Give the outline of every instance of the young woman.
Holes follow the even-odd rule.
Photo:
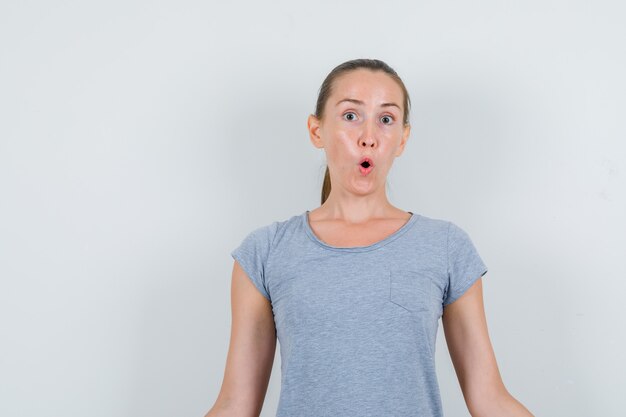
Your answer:
[[[308,128],[312,145],[325,151],[328,160],[320,207],[252,230],[231,254],[235,261],[232,279],[232,333],[221,392],[207,417],[260,416],[273,364],[277,338],[281,348],[281,388],[277,417],[331,417],[400,416],[433,417],[443,415],[434,359],[438,319],[442,318],[446,341],[470,414],[476,417],[527,417],[533,415],[508,393],[501,379],[488,334],[483,306],[481,277],[488,271],[467,233],[453,222],[428,217],[395,207],[386,199],[386,178],[395,158],[402,154],[409,136],[409,94],[396,72],[381,60],[359,59],[343,63],[332,70],[321,86],[315,114],[308,117]]]

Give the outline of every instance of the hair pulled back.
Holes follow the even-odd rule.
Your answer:
[[[350,71],[363,68],[375,71],[383,71],[395,80],[401,88],[403,93],[403,101],[404,107],[403,122],[406,126],[409,122],[410,100],[408,92],[403,82],[395,70],[383,61],[376,59],[353,59],[345,62],[335,67],[325,78],[319,90],[315,112],[315,116],[321,120],[324,116],[324,109],[327,101],[331,94],[334,81],[340,76]],[[329,169],[327,165],[326,169],[321,194],[321,205],[325,202],[329,195],[331,190],[331,183]]]

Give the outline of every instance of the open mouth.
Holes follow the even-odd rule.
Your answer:
[[[366,157],[365,157],[363,158],[362,158],[359,164],[360,165],[359,169],[362,174],[366,175],[373,169],[374,165],[372,160]]]
[[[358,164],[365,168],[373,167],[373,162],[370,158],[366,157],[363,157]]]

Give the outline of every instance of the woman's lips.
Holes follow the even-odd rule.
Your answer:
[[[365,168],[363,166],[359,165],[359,169],[361,173],[361,174],[365,176],[366,175],[370,173],[373,168],[374,167],[370,165],[369,167]]]
[[[373,161],[368,157],[362,157],[359,162],[359,165],[361,165],[366,162],[371,166],[373,167],[374,165]]]
[[[366,157],[365,157],[360,160],[359,165],[359,169],[362,175],[367,175],[372,170],[374,166],[373,162],[370,158]]]

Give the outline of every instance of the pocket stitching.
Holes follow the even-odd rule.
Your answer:
[[[399,281],[394,281],[394,276],[403,273],[409,273],[417,275],[419,278],[417,279],[423,279],[424,275],[419,271],[412,270],[406,269],[389,269],[389,301],[407,311],[412,312],[423,312],[428,311],[427,305],[421,304],[413,309],[401,304],[396,300],[393,299],[393,286],[394,282],[399,283]],[[431,295],[430,291],[431,285],[429,282],[427,288],[423,288],[419,286],[412,287],[412,290],[416,290],[418,292],[424,297],[423,301],[427,303]]]

